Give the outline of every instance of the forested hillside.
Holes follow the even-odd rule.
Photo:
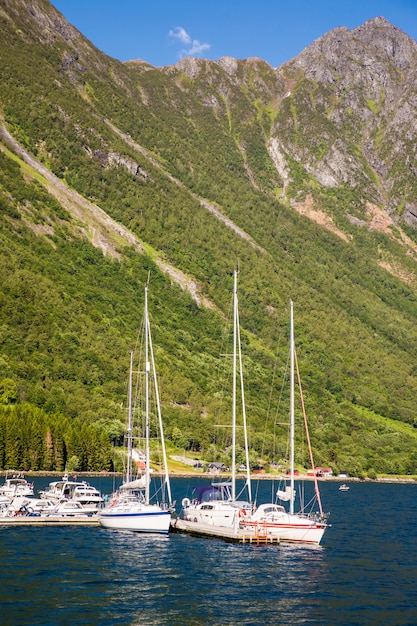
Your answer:
[[[35,432],[43,452],[12,459],[16,469],[58,469],[77,456],[80,469],[111,469],[111,445],[120,443],[125,425],[129,351],[135,344],[142,314],[143,286],[149,277],[150,310],[169,450],[213,460],[229,458],[230,429],[216,427],[230,420],[230,391],[220,387],[220,378],[230,370],[223,337],[229,316],[234,268],[239,267],[239,305],[244,357],[245,386],[252,461],[282,461],[286,454],[285,434],[276,413],[286,367],[289,300],[294,300],[297,350],[316,463],[358,474],[392,473],[417,474],[416,360],[417,356],[416,143],[417,43],[380,17],[353,31],[338,29],[327,34],[289,63],[276,70],[260,59],[207,61],[187,58],[175,66],[157,69],[140,61],[122,64],[98,51],[45,0],[1,0],[0,5],[0,381],[0,466],[11,466],[10,442],[17,427],[27,450]],[[103,456],[76,447],[73,434],[81,430],[99,441]],[[305,468],[309,460],[301,454],[296,462]]]

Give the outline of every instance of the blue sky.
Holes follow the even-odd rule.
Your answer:
[[[317,38],[336,27],[345,26],[351,29],[376,16],[382,16],[417,40],[417,0],[192,0],[53,0],[52,4],[97,47],[108,55],[121,61],[141,59],[157,67],[174,64],[184,56],[191,56],[216,60],[224,56],[231,56],[241,60],[256,55],[275,67],[294,57]]]

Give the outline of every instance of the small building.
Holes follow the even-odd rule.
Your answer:
[[[320,466],[315,468],[316,470],[316,476],[319,477],[331,477],[333,474],[332,469],[328,467],[327,468],[321,467]],[[314,475],[314,473],[310,474],[313,475]],[[308,470],[311,471],[312,473],[312,470]]]
[[[227,468],[226,467],[224,463],[220,462],[212,462],[208,464],[208,468],[210,472],[210,473],[215,474],[222,473],[220,472],[225,472]]]

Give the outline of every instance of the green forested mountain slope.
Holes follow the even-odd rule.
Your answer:
[[[215,428],[215,422],[227,420],[229,398],[220,403],[218,372],[226,368],[221,341],[230,302],[233,269],[240,264],[239,295],[252,456],[272,460],[284,453],[273,445],[274,419],[268,416],[276,355],[278,361],[277,396],[286,364],[288,301],[294,299],[298,355],[317,462],[348,471],[417,473],[415,418],[417,329],[416,234],[414,227],[415,153],[415,42],[380,17],[353,31],[333,30],[284,67],[275,69],[259,59],[209,61],[190,59],[160,70],[138,61],[122,64],[100,53],[44,0],[0,2],[0,105],[2,129],[0,148],[0,360],[0,395],[3,405],[29,402],[48,413],[104,427],[111,438],[122,431],[129,349],[134,345],[140,321],[143,285],[150,271],[150,298],[167,433],[173,446],[212,457],[227,448],[227,433]],[[359,65],[364,48],[373,62]]]

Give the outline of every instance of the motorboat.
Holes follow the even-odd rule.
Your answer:
[[[95,506],[96,508],[100,507],[104,500],[100,493],[96,488],[84,481],[82,483],[75,486],[72,491],[72,499],[78,502],[85,507],[91,507]]]
[[[34,496],[34,485],[26,480],[23,475],[19,474],[14,474],[10,478],[6,473],[6,476],[4,484],[0,486],[0,496],[5,496],[11,499],[17,496]]]
[[[98,510],[95,506],[88,508],[73,500],[62,500],[60,503],[50,499],[40,498],[29,498],[22,496],[17,496],[11,501],[7,507],[0,507],[0,517],[30,516],[45,517],[53,516],[64,517],[90,517],[98,514]]]
[[[56,504],[64,500],[71,500],[77,502],[87,508],[99,508],[105,500],[98,490],[85,481],[73,481],[69,480],[68,474],[65,474],[61,480],[51,482],[46,490],[40,492],[41,499],[53,500]]]
[[[350,487],[348,485],[344,484],[343,484],[339,486],[339,491],[349,491]]]
[[[90,517],[99,514],[99,509],[95,506],[90,507],[84,506],[79,502],[72,500],[66,500],[55,505],[53,510],[48,511],[47,515],[60,516],[88,516]]]

